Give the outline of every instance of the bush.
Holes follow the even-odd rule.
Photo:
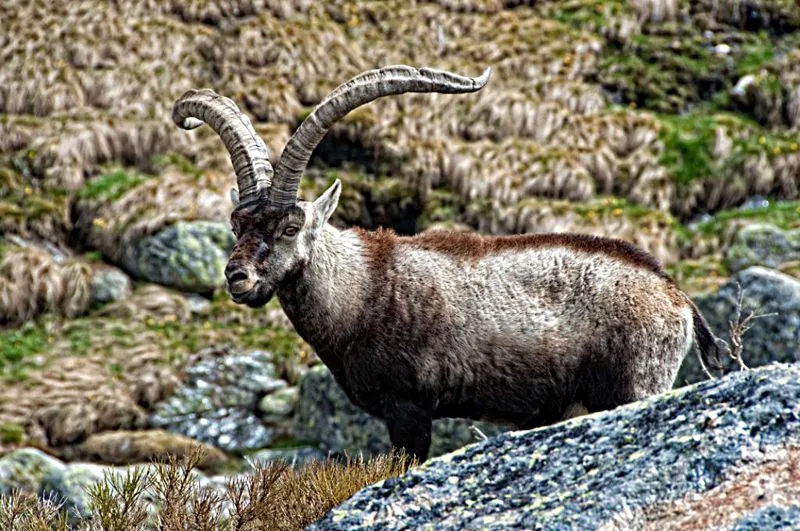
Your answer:
[[[122,474],[107,474],[105,480],[89,488],[92,518],[77,525],[78,530],[129,531],[143,529],[157,529],[165,531],[202,530],[301,530],[361,489],[380,480],[398,476],[415,463],[402,454],[392,454],[370,458],[348,458],[343,462],[332,459],[313,461],[296,470],[283,461],[254,464],[252,473],[229,479],[222,494],[198,484],[194,471],[203,456],[199,446],[192,454],[182,460],[178,456],[158,462],[151,468],[139,467]],[[32,495],[19,494],[0,500],[0,529],[50,530],[48,522],[57,524],[56,529],[66,529],[66,512],[50,500],[41,500]],[[157,500],[157,506],[151,505],[148,501]]]

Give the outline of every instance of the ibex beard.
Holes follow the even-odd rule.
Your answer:
[[[458,417],[493,421],[525,429],[549,424],[576,413],[606,410],[671,388],[682,360],[694,345],[709,366],[718,364],[716,341],[699,311],[651,255],[621,240],[574,234],[537,234],[497,237],[435,231],[403,238],[390,231],[338,230],[328,223],[340,200],[341,184],[338,180],[313,202],[297,199],[297,188],[312,152],[332,125],[350,111],[379,97],[407,92],[467,93],[482,89],[489,80],[489,69],[477,78],[400,65],[364,72],[333,91],[299,127],[289,140],[274,170],[263,142],[233,102],[208,90],[189,91],[174,104],[173,120],[185,129],[207,123],[218,132],[230,154],[239,181],[230,222],[237,239],[225,271],[232,300],[255,308],[264,305],[276,295],[296,330],[316,351],[352,402],[386,422],[392,444],[423,461],[429,452],[432,419]]]

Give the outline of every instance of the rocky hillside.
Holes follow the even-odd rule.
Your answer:
[[[796,529],[800,524],[800,405],[795,398],[800,394],[800,364],[772,366],[683,389],[609,412],[588,416],[538,430],[506,434],[433,460],[397,479],[390,479],[363,490],[308,529],[312,530],[355,529],[594,529],[615,530]]]
[[[62,459],[124,464],[182,452],[198,440],[216,457],[206,465],[209,472],[239,470],[240,457],[261,449],[308,457],[323,451],[382,451],[386,447],[372,420],[348,409],[333,385],[324,393],[302,379],[319,360],[297,335],[275,301],[260,311],[237,306],[224,294],[222,270],[233,240],[228,223],[233,172],[223,145],[209,127],[184,132],[170,121],[171,104],[187,89],[207,86],[235,100],[267,142],[274,161],[293,129],[330,90],[364,69],[398,63],[447,69],[472,77],[491,65],[494,74],[487,88],[472,95],[407,95],[379,100],[346,116],[318,148],[300,192],[308,200],[338,177],[345,187],[334,222],[340,226],[391,227],[404,234],[443,228],[495,234],[571,230],[624,238],[654,253],[693,296],[719,335],[725,337],[742,285],[746,310],[779,314],[758,320],[745,337],[744,359],[751,365],[800,359],[800,8],[793,0],[578,0],[530,2],[510,0],[369,1],[235,0],[76,2],[4,2],[0,35],[0,454],[32,445]],[[438,454],[475,439],[467,424],[443,424]],[[706,378],[689,358],[676,385]],[[327,378],[323,369],[313,369],[310,379]],[[320,420],[314,411],[332,411]]]

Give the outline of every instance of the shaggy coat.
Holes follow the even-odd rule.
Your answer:
[[[337,230],[327,224],[305,266],[278,288],[279,301],[301,336],[312,345],[348,396],[357,406],[386,421],[394,444],[424,459],[430,442],[431,418],[459,417],[503,423],[526,429],[558,421],[576,409],[593,412],[611,408],[671,389],[680,364],[695,340],[706,359],[716,354],[714,340],[697,308],[649,254],[623,241],[575,234],[539,234],[488,238],[464,233],[433,232],[402,238],[390,231]]]

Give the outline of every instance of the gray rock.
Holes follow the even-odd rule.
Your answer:
[[[318,443],[324,452],[372,455],[387,453],[391,447],[387,431],[384,422],[366,413],[352,403],[338,385],[329,370],[323,366],[317,366],[307,371],[300,385],[300,396],[293,422],[293,434],[296,439]],[[434,420],[430,456],[436,456],[451,451],[476,440],[476,436],[469,427],[475,424],[487,437],[501,433],[505,429],[487,423],[458,419],[440,419]]]
[[[300,467],[309,462],[315,460],[321,460],[326,458],[326,454],[319,449],[314,447],[303,447],[299,448],[275,449],[267,449],[256,452],[247,457],[249,464],[258,463],[267,463],[279,460],[285,461],[294,467]]]
[[[190,312],[195,315],[205,315],[211,310],[212,304],[208,299],[202,296],[194,294],[186,294],[185,298],[189,306]]]
[[[800,364],[784,365],[777,364],[676,390],[610,411],[587,416],[532,431],[507,433],[430,461],[399,478],[386,480],[359,492],[306,529],[312,530],[487,529],[600,529],[630,512],[633,521],[668,502],[684,502],[706,493],[741,470],[761,470],[764,463],[778,463],[784,474],[790,474],[790,463],[773,460],[774,455],[800,444]],[[780,516],[791,516],[793,529],[800,524],[791,508]],[[789,509],[797,501],[787,498],[780,504]]]
[[[65,465],[59,460],[37,449],[29,448],[23,448],[14,451],[0,458],[0,496],[8,496],[14,489],[30,493],[37,493],[45,476],[62,473]]]
[[[773,362],[788,362],[800,360],[800,281],[782,273],[760,267],[752,267],[739,273],[729,282],[722,286],[717,293],[698,297],[695,301],[715,334],[730,343],[729,322],[735,318],[735,308],[738,296],[737,281],[744,292],[742,315],[746,316],[751,310],[757,313],[778,313],[776,315],[754,320],[752,328],[743,336],[743,359],[748,367],[757,367]],[[691,351],[684,360],[675,385],[697,382],[705,378],[695,353]],[[723,355],[725,371],[738,370],[735,364],[728,356]]]
[[[276,422],[289,416],[294,413],[299,397],[299,389],[296,387],[289,387],[277,390],[263,397],[259,403],[259,409],[265,420]]]
[[[143,238],[130,247],[126,252],[124,263],[125,268],[137,277],[183,291],[203,293],[211,292],[224,284],[224,269],[231,249],[235,242],[235,237],[226,223],[206,221],[193,222],[180,222],[170,226],[154,235]]]
[[[93,304],[100,305],[124,299],[132,292],[132,284],[130,278],[124,273],[118,269],[109,267],[104,267],[95,270],[92,279],[92,296]]]
[[[155,405],[149,420],[151,426],[179,433],[207,444],[211,444],[229,452],[237,453],[267,447],[273,438],[273,430],[256,415],[259,399],[264,395],[284,388],[287,384],[278,378],[271,355],[262,351],[239,353],[212,349],[200,353],[191,361],[185,372],[184,383],[171,397]]]
[[[741,229],[737,234],[734,242],[727,251],[727,261],[732,271],[737,272],[752,266],[758,265],[773,268],[777,268],[786,263],[800,260],[800,229],[785,231],[775,226],[767,224],[752,224]]]
[[[748,530],[757,531],[773,531],[795,529],[800,525],[800,506],[784,507],[768,506],[746,515],[740,518],[730,529],[740,531]]]
[[[64,509],[68,512],[71,520],[87,518],[91,515],[91,499],[88,489],[93,485],[105,479],[104,471],[109,467],[87,463],[76,463],[57,468],[50,469],[43,479],[40,491],[41,497],[50,497],[63,504]]]

